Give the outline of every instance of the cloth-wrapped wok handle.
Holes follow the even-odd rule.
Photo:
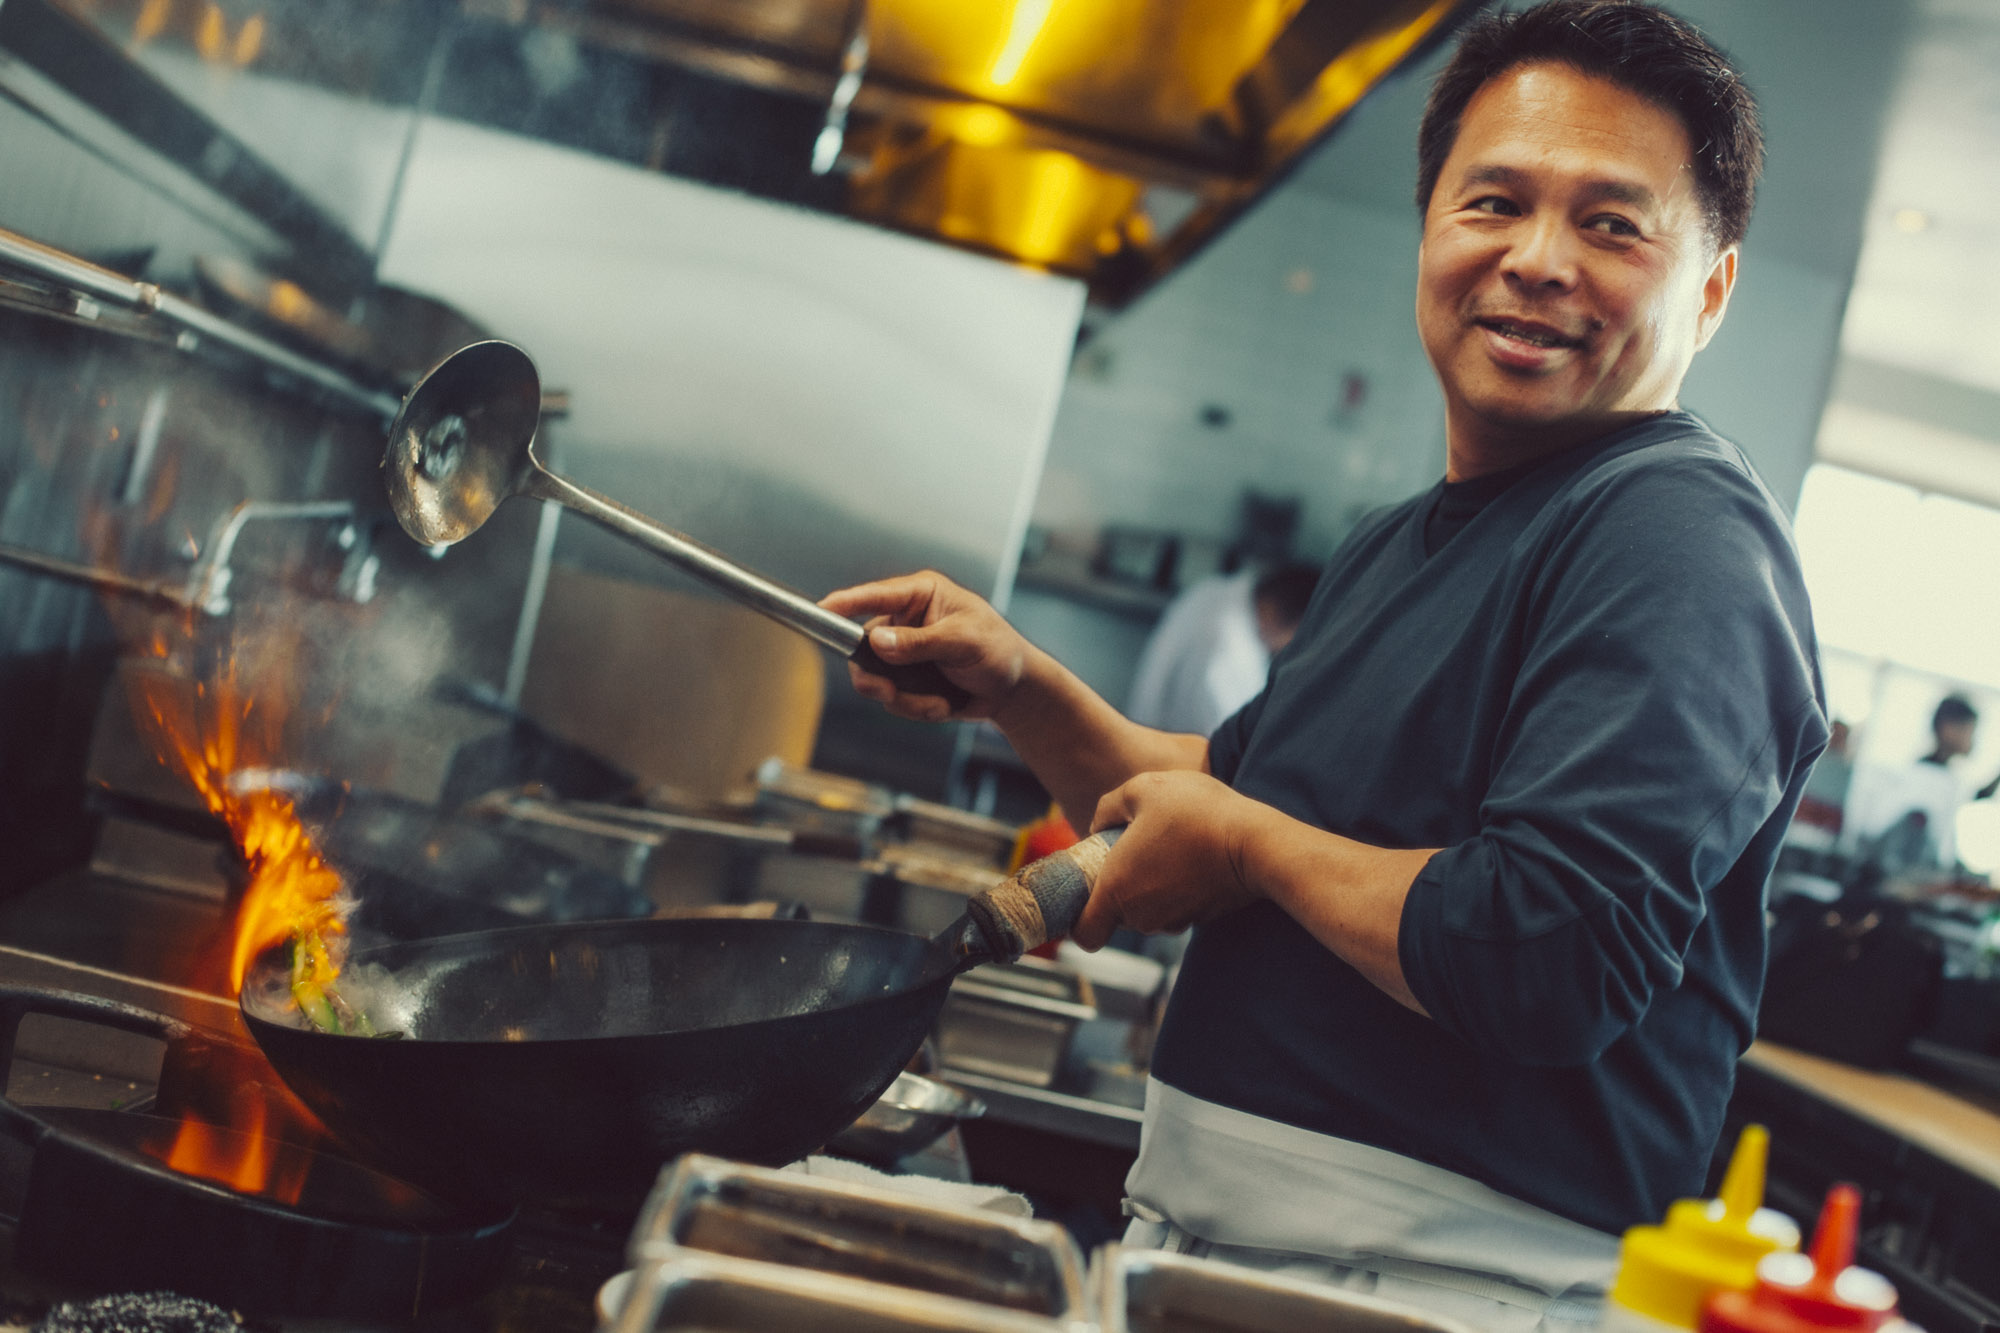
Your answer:
[[[865,637],[850,656],[852,662],[868,672],[890,679],[900,691],[943,697],[955,712],[971,701],[971,694],[949,680],[935,663],[926,662],[898,665],[888,663],[878,656]]]
[[[1123,828],[1110,828],[1025,866],[1006,881],[971,898],[966,911],[983,939],[985,956],[970,961],[1012,961],[1025,952],[1070,934],[1084,909],[1108,855]]]

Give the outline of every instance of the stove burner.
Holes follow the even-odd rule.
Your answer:
[[[180,1128],[173,1120],[128,1111],[24,1107],[0,1098],[0,1133],[33,1150],[15,1241],[15,1259],[24,1272],[102,1292],[163,1287],[256,1313],[408,1319],[480,1296],[498,1281],[507,1267],[512,1210],[451,1206],[343,1158],[280,1142],[266,1142],[267,1150],[285,1159],[297,1189],[281,1198],[238,1190],[173,1169],[163,1161]],[[101,1024],[167,1040],[169,1064],[201,1065],[184,1051],[205,1041],[184,1024],[130,1006],[66,992],[0,986],[0,1070],[9,1065],[18,1024],[30,1012]],[[252,1141],[231,1131],[204,1126],[196,1132],[217,1147],[243,1147]]]
[[[263,1145],[268,1158],[268,1182],[254,1191],[216,1179],[211,1182],[242,1199],[245,1207],[292,1208],[321,1219],[367,1227],[394,1228],[413,1232],[453,1230],[465,1224],[466,1214],[411,1186],[342,1158],[278,1140]],[[170,1152],[177,1139],[194,1136],[212,1160],[244,1161],[255,1144],[250,1135],[196,1122],[190,1126],[164,1116],[88,1108],[40,1107],[36,1114],[52,1127],[99,1146],[137,1170],[158,1171],[164,1165],[178,1176],[208,1180],[201,1172],[170,1166]]]
[[[246,1326],[241,1316],[207,1302],[163,1291],[146,1293],[113,1295],[86,1301],[60,1303],[35,1325],[30,1333],[240,1333]]]

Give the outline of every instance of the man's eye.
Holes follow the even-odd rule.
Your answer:
[[[1513,201],[1499,196],[1487,196],[1475,200],[1469,205],[1473,211],[1484,212],[1504,216],[1516,216],[1521,211]]]
[[[1601,215],[1590,220],[1586,225],[1591,229],[1600,231],[1606,234],[1622,237],[1637,237],[1640,233],[1638,228],[1628,220],[1616,215]]]

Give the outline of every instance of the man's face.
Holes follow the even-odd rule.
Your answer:
[[[1971,754],[1976,736],[1976,719],[1938,723],[1934,729],[1938,750],[1949,758]]]
[[[1418,329],[1445,393],[1454,475],[1476,475],[1589,439],[1623,424],[1627,414],[1671,409],[1689,361],[1721,321],[1735,273],[1735,248],[1716,253],[1707,238],[1685,130],[1676,116],[1632,92],[1561,63],[1518,65],[1487,83],[1469,102],[1425,213],[1417,296]]]

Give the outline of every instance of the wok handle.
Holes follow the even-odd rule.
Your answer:
[[[14,986],[0,986],[0,1133],[31,1146],[39,1141],[45,1127],[30,1115],[21,1112],[4,1097],[6,1075],[11,1071],[20,1023],[32,1013],[92,1023],[178,1044],[196,1035],[193,1028],[184,1022],[135,1006],[73,992]]]
[[[969,934],[961,951],[963,967],[990,961],[1010,962],[1031,949],[1069,934],[1082,914],[1109,852],[1124,829],[1114,826],[1021,868],[1008,880],[971,898],[966,912],[976,930]]]
[[[866,671],[887,678],[903,692],[943,697],[955,713],[970,702],[972,697],[970,693],[949,680],[935,663],[926,662],[898,665],[888,663],[879,657],[865,638],[849,656],[849,660]]]

